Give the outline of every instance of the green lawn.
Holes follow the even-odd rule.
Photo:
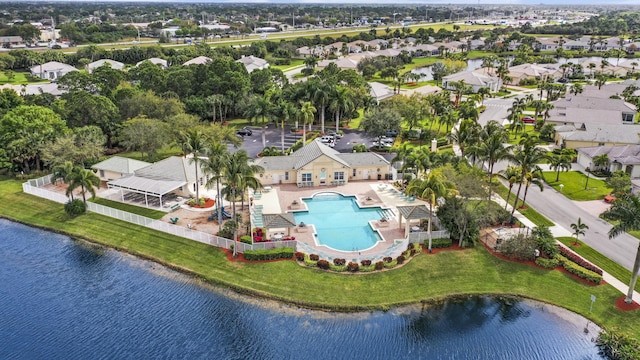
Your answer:
[[[149,259],[172,264],[177,268],[194,273],[206,281],[246,293],[321,309],[352,310],[386,309],[398,305],[438,299],[455,294],[509,294],[536,299],[561,306],[587,317],[599,325],[618,328],[636,337],[640,337],[640,311],[624,313],[615,308],[614,301],[623,295],[609,285],[588,286],[561,272],[532,267],[517,263],[500,260],[481,247],[460,251],[442,252],[435,255],[422,254],[403,267],[395,270],[356,276],[330,273],[302,267],[291,261],[263,263],[249,263],[229,262],[221,249],[91,213],[71,219],[66,216],[61,205],[22,193],[19,180],[0,181],[0,213],[15,220],[60,231],[80,238],[84,238]],[[595,294],[599,299],[590,314],[588,298]]]
[[[291,63],[287,65],[270,65],[271,69],[272,68],[278,69],[284,72],[290,69],[304,64],[304,60],[302,59],[291,59]]]
[[[556,171],[550,171],[548,172],[543,172],[544,180],[555,189],[563,193],[569,199],[578,201],[597,200],[602,199],[612,191],[612,189],[608,187],[604,181],[590,177],[587,184],[587,177],[582,173],[577,171],[561,172],[560,177],[558,182],[556,182]],[[560,187],[560,184],[564,184],[562,191]],[[589,186],[586,190],[585,185]]]
[[[600,253],[581,241],[578,241],[578,246],[574,246],[575,238],[573,237],[560,237],[556,239],[572,250],[599,267],[604,271],[608,273],[625,284],[629,284],[632,273],[628,270]],[[640,291],[640,283],[636,283],[635,291]]]
[[[517,210],[537,226],[546,226],[550,227],[555,225],[554,223],[545,217],[527,204],[525,203],[523,208]],[[508,188],[501,184],[494,187],[494,191],[505,200],[506,200],[509,192]],[[515,200],[515,194],[512,194],[509,199],[511,206]],[[521,197],[523,193],[521,190]],[[520,199],[520,204],[522,204],[521,201]]]
[[[509,130],[509,144],[518,144],[524,133],[538,134],[538,133],[535,129],[535,125],[528,125],[528,124],[524,126],[524,131],[520,131],[516,133],[508,128],[511,125],[507,125],[507,129]],[[541,141],[540,143],[545,143]]]
[[[161,211],[124,203],[96,197],[97,198],[89,200],[90,201],[102,205],[121,210],[154,219],[159,219],[166,215],[166,212]]]
[[[0,84],[11,84],[15,85],[18,84],[22,84],[33,83],[27,79],[28,72],[13,72],[13,78],[10,80],[7,76],[7,72],[3,71],[4,72],[0,72]],[[43,80],[39,81],[35,81],[38,82],[47,82]]]

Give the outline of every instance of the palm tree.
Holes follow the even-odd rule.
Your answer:
[[[232,203],[232,220],[237,222],[236,215],[236,209],[235,204],[238,194],[243,188],[249,184],[257,188],[261,187],[259,180],[254,175],[264,169],[256,165],[250,165],[249,162],[250,159],[245,150],[241,150],[230,155],[227,159],[226,165],[223,169],[222,174],[226,188],[230,195]],[[237,258],[237,251],[238,227],[237,224],[234,228],[234,245],[233,256]]]
[[[320,115],[319,113],[321,125],[321,132],[324,133],[325,117],[325,110],[329,101],[330,97],[329,87],[323,82],[315,81],[311,87],[312,91],[312,97],[317,106],[315,107],[319,109]]]
[[[575,240],[574,245],[578,245],[578,240],[580,235],[585,235],[587,229],[589,229],[589,226],[583,223],[582,222],[580,217],[579,217],[577,222],[570,225],[573,230],[572,236],[573,235],[575,236]]]
[[[281,124],[281,150],[284,154],[285,148],[285,143],[284,145],[285,135],[285,124],[290,123],[294,119],[298,118],[298,110],[293,103],[288,101],[282,100],[279,105],[280,110]]]
[[[313,120],[316,109],[311,102],[307,101],[301,103],[301,107],[299,111],[300,116],[303,122],[303,147],[306,143],[306,134],[305,125],[308,124],[310,125]]]
[[[538,186],[541,192],[543,189],[543,183],[542,179],[543,179],[542,171],[540,167],[536,165],[533,169],[525,174],[524,179],[525,185],[525,189],[522,201],[524,205],[526,203],[526,199],[528,192],[529,187],[533,184]]]
[[[500,174],[503,177],[508,181],[509,185],[507,198],[505,204],[505,210],[507,209],[514,184],[518,181],[521,171],[519,167],[510,165],[506,169],[501,171]]]
[[[608,154],[605,153],[594,157],[593,159],[594,165],[595,165],[597,170],[601,170],[602,168],[603,167],[609,164],[609,159]]]
[[[68,197],[76,188],[80,187],[83,200],[86,207],[86,192],[89,191],[94,199],[96,194],[95,187],[99,187],[100,183],[100,179],[92,171],[76,167],[72,173],[69,179],[69,185],[67,189],[66,194]]]
[[[508,141],[508,136],[505,131],[500,131],[498,132],[494,132],[489,135],[484,136],[478,144],[478,155],[481,160],[487,163],[489,186],[488,205],[490,207],[492,190],[492,181],[495,165],[498,161],[509,159],[511,155],[511,146],[507,146],[503,145]]]
[[[266,125],[267,127],[266,119],[271,115],[272,111],[272,106],[269,92],[263,96],[254,96],[251,102],[251,105],[249,106],[245,115],[250,119],[261,118],[262,126],[262,146],[266,148]]]
[[[183,149],[187,154],[191,153],[193,157],[189,159],[189,163],[195,163],[195,182],[196,200],[196,204],[199,200],[199,185],[200,183],[198,175],[199,164],[200,156],[204,155],[206,151],[207,147],[206,142],[206,138],[203,132],[196,128],[197,129],[193,129],[187,130],[183,137],[184,137],[185,141],[183,145]]]
[[[565,149],[559,152],[554,152],[547,156],[548,163],[551,170],[555,170],[557,174],[556,175],[556,182],[560,181],[559,180],[559,176],[561,171],[567,171],[571,169],[572,158],[573,156]]]
[[[636,231],[640,230],[640,200],[637,196],[629,194],[623,194],[614,201],[609,209],[602,214],[607,219],[617,221],[616,225],[613,226],[608,233],[609,239],[615,238],[624,232]],[[633,295],[640,267],[640,243],[639,241],[628,291],[627,295],[624,301],[630,305],[633,301]]]
[[[406,192],[420,197],[426,199],[429,204],[429,211],[428,230],[429,236],[428,251],[432,252],[432,222],[433,206],[437,199],[443,197],[447,197],[455,193],[455,188],[453,183],[449,182],[439,170],[433,170],[426,174],[420,178],[413,179],[409,184],[407,188]]]
[[[62,183],[69,184],[73,176],[76,169],[71,161],[67,161],[62,165],[58,165],[52,168],[53,171],[51,179],[51,182],[55,184],[58,180],[62,180]],[[71,192],[67,195],[70,195],[71,200],[73,200],[73,193]]]
[[[215,183],[217,192],[216,199],[217,214],[219,229],[220,230],[222,226],[222,196],[220,188],[220,181],[222,180],[223,170],[228,161],[229,153],[227,146],[221,142],[213,142],[207,151],[208,155],[207,159],[203,159],[202,162],[203,171],[211,176],[205,185],[207,188],[211,188],[214,182]]]
[[[511,161],[520,167],[521,172],[518,180],[519,184],[511,214],[511,218],[513,219],[513,215],[517,207],[522,184],[526,181],[526,177],[528,173],[532,173],[539,169],[538,164],[545,158],[545,152],[541,149],[537,147],[537,136],[533,135],[528,135],[528,133],[523,135],[513,154],[510,158]]]
[[[334,112],[335,116],[336,130],[336,134],[339,130],[340,118],[341,112],[345,112],[353,110],[354,105],[351,92],[347,87],[337,86],[331,94],[329,101],[329,107],[330,111]]]

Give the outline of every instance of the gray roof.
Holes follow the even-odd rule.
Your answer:
[[[39,65],[35,65],[30,68],[30,71],[33,73],[50,72],[48,71],[64,72],[77,71],[77,69],[70,65],[54,61],[52,61]]]
[[[140,66],[140,65],[146,61],[148,61],[156,65],[160,65],[162,67],[167,67],[168,64],[166,60],[158,58],[150,58],[136,63],[136,67]]]
[[[379,155],[367,152],[361,153],[341,153],[321,143],[318,138],[288,156],[276,156],[264,157],[256,159],[254,163],[262,167],[266,170],[298,170],[302,168],[322,156],[326,156],[343,165],[350,168],[354,166],[388,166],[389,162]]]
[[[108,182],[108,186],[141,193],[145,193],[160,196],[168,193],[186,184],[184,181],[176,181],[152,179],[136,176],[135,175],[113,180]]]
[[[252,64],[258,66],[264,66],[268,64],[267,60],[251,55],[249,56],[244,56],[237,60],[235,61],[241,63],[247,66]]]
[[[599,146],[579,148],[577,151],[586,155],[591,158],[605,154],[607,154],[610,162],[616,161],[617,162],[626,165],[631,165],[640,164],[640,145],[624,145],[622,146]]]
[[[640,125],[627,125],[623,124],[617,125],[589,124],[585,124],[586,128],[585,130],[578,130],[566,132],[558,132],[563,139],[573,141],[581,141],[601,143],[612,142],[620,144],[636,144],[640,143]]]
[[[429,218],[429,209],[424,205],[412,205],[410,206],[398,206],[397,208],[401,215],[408,220]]]
[[[499,78],[473,72],[474,71],[463,71],[450,75],[446,76],[441,79],[444,81],[451,82],[455,82],[464,81],[465,85],[478,86],[488,86],[488,84],[498,82]]]
[[[602,110],[609,110],[627,112],[635,112],[636,110],[634,106],[621,99],[604,99],[577,95],[579,96],[568,97],[557,101],[553,103],[556,109],[571,108]]]
[[[264,227],[269,229],[276,228],[287,228],[296,227],[297,225],[295,221],[293,213],[284,213],[282,214],[263,214],[262,216]]]
[[[151,179],[173,181],[183,182],[187,183],[195,180],[195,163],[185,158],[176,156],[172,156],[135,171],[135,176]]]
[[[187,66],[196,64],[206,64],[212,62],[212,59],[204,56],[199,56],[183,63],[183,66]]]
[[[111,171],[124,174],[133,174],[137,170],[151,165],[151,163],[146,162],[133,159],[126,158],[118,156],[114,156],[110,158],[98,163],[93,165],[91,168],[100,170],[104,170]]]
[[[114,69],[121,70],[125,68],[125,64],[121,62],[116,61],[107,59],[102,59],[91,63],[87,65],[87,68],[90,72],[97,68],[98,68],[106,64],[109,64],[113,70]]]

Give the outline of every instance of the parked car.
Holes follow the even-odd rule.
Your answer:
[[[331,136],[335,138],[333,139],[337,139],[335,140],[342,138],[343,135],[339,134],[341,133],[332,132],[334,131],[326,133],[327,136]]]
[[[373,141],[373,146],[376,147],[383,147],[388,148],[392,147],[393,144],[392,143],[380,141],[380,142],[375,141],[374,143]]]
[[[393,144],[395,141],[395,139],[391,137],[388,137],[384,136],[380,138],[380,140],[381,142]]]
[[[243,128],[237,131],[236,132],[237,135],[246,136],[250,136],[252,135],[252,131],[250,128],[246,127]]]
[[[333,136],[327,135],[325,135],[320,138],[320,140],[321,142],[327,144],[335,141],[335,138]]]
[[[556,81],[559,83],[568,83],[569,81],[569,79],[565,78],[561,78]]]
[[[524,123],[531,124],[535,123],[537,121],[531,116],[523,116],[521,119]]]
[[[391,137],[396,137],[398,135],[398,131],[393,130],[389,130],[388,132],[387,130],[386,136]]]

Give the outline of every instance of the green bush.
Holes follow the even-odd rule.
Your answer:
[[[290,65],[291,63],[291,59],[289,58],[276,58],[274,61],[274,65]]]
[[[545,268],[552,269],[558,266],[559,265],[559,261],[555,258],[551,258],[551,259],[546,258],[538,257],[535,262],[537,265]]]
[[[442,238],[440,239],[432,239],[432,248],[447,248],[452,246],[452,240],[449,238]],[[428,240],[425,240],[425,246],[428,247]]]
[[[67,214],[68,215],[74,217],[85,213],[86,211],[86,206],[82,200],[78,199],[68,201],[64,206],[64,209]]]
[[[605,355],[607,359],[614,359],[627,360],[640,359],[640,342],[637,340],[626,335],[615,329],[604,329],[599,334],[596,343],[602,354]]]
[[[592,271],[586,269],[563,256],[558,254],[555,258],[559,261],[562,266],[569,272],[574,274],[579,277],[591,282],[598,284],[602,282],[602,276]]]
[[[347,270],[347,265],[338,266],[333,264],[330,264],[330,270],[337,272],[343,272]]]
[[[392,261],[384,263],[384,268],[386,268],[388,269],[396,267],[398,263],[396,260],[392,260]]]
[[[359,271],[362,272],[372,272],[376,270],[376,269],[375,265],[372,265],[368,266],[360,266]]]
[[[275,249],[253,250],[249,250],[245,251],[244,256],[246,260],[263,260],[286,259],[292,259],[295,252],[293,248],[273,248]]]
[[[237,226],[236,222],[232,220],[229,220],[224,223],[222,230],[219,231],[218,236],[229,239],[233,239],[234,233]]]
[[[253,244],[252,239],[250,235],[244,235],[240,237],[240,242],[248,244]]]
[[[304,262],[305,266],[310,267],[317,267],[317,261],[314,261],[307,258],[309,257],[305,257]]]
[[[518,234],[516,235],[504,240],[498,247],[498,251],[506,257],[521,260],[535,260],[535,251],[537,247],[537,240],[532,236],[527,236],[523,234]]]

